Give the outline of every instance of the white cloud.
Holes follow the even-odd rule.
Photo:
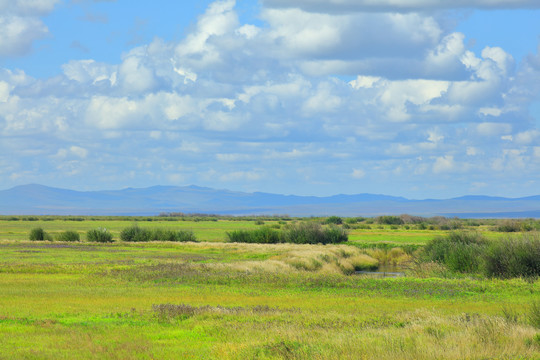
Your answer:
[[[71,146],[70,148],[70,152],[82,159],[86,158],[88,154],[88,150],[78,146]]]
[[[318,59],[323,62],[329,60],[335,60],[354,61],[358,54],[362,54],[362,58],[377,58],[379,62],[381,57],[395,57],[402,58],[404,50],[410,56],[423,54],[426,50],[436,44],[442,32],[436,21],[430,17],[423,17],[416,14],[354,14],[334,15],[318,13],[310,13],[297,9],[272,9],[263,11],[263,19],[269,23],[270,28],[264,35],[260,35],[257,39],[264,38],[270,47],[270,51],[284,58],[301,58]],[[361,63],[355,67],[362,67]]]
[[[480,135],[485,136],[497,136],[506,134],[510,133],[512,128],[510,124],[502,123],[485,122],[477,125],[477,131]]]
[[[353,169],[351,176],[352,178],[357,179],[361,179],[365,177],[366,173],[361,169]]]
[[[448,172],[452,172],[455,170],[457,165],[452,155],[446,155],[441,157],[437,157],[434,164],[433,165],[433,172],[436,174]]]
[[[485,108],[480,108],[478,112],[483,115],[488,116],[492,116],[497,117],[501,115],[502,113],[502,109],[491,107],[483,107]]]
[[[61,1],[59,0],[0,0],[0,13],[4,13],[20,15],[25,16],[38,16],[47,14],[52,11],[55,5]]]
[[[252,155],[246,154],[237,153],[231,154],[232,153],[228,154],[216,154],[216,159],[220,161],[231,162],[248,161],[253,159]]]
[[[10,94],[11,88],[10,84],[4,81],[0,81],[0,102],[6,103],[8,101]]]
[[[30,17],[8,16],[0,16],[0,56],[19,56],[27,54],[31,49],[33,42],[44,37],[48,34],[48,30],[42,21],[37,18]]]
[[[64,73],[68,79],[83,83],[88,83],[95,84],[101,81],[108,81],[110,86],[116,85],[117,67],[103,63],[99,63],[91,59],[86,60],[73,60],[62,66]]]
[[[247,181],[256,181],[262,178],[262,173],[259,171],[235,171],[237,172],[232,172],[224,174],[219,177],[221,181],[229,182],[234,181],[244,180]]]
[[[401,12],[451,9],[497,9],[540,8],[540,4],[535,0],[456,0],[452,1],[440,0],[366,0],[263,0],[264,4],[269,7],[284,8],[301,8],[308,11],[321,12],[334,12],[334,13],[355,11],[370,12]]]
[[[153,90],[157,85],[157,81],[155,77],[153,69],[144,63],[145,55],[146,55],[143,48],[139,48],[132,51],[124,60],[120,66],[118,72],[118,81],[126,92],[133,93],[141,93]]]
[[[338,109],[342,104],[342,100],[339,96],[333,95],[333,90],[330,84],[326,83],[321,83],[315,93],[305,101],[302,107],[303,111],[307,114],[312,114],[324,112],[332,112]]]
[[[382,79],[379,77],[369,76],[365,76],[359,75],[356,79],[348,83],[355,89],[366,88],[372,88],[376,82],[377,82]]]
[[[193,69],[201,66],[207,66],[219,62],[220,56],[214,44],[211,43],[212,38],[222,36],[237,29],[238,19],[234,10],[235,0],[225,0],[212,3],[204,14],[198,20],[196,30],[188,35],[184,41],[177,45],[175,50],[176,56],[180,59],[185,58]]]
[[[540,131],[535,129],[536,130],[529,130],[519,133],[515,135],[515,142],[522,145],[537,144],[540,142]]]
[[[224,181],[233,188],[245,183],[272,191],[279,186],[293,193],[313,189],[328,191],[328,182],[350,193],[359,190],[340,178],[376,178],[379,193],[399,174],[407,184],[438,181],[449,173],[459,173],[493,190],[491,178],[505,178],[503,170],[520,168],[525,177],[539,173],[538,151],[539,129],[528,117],[526,107],[540,95],[540,59],[531,55],[516,67],[512,57],[501,48],[485,47],[479,55],[464,44],[464,33],[448,33],[438,17],[425,13],[379,14],[317,14],[295,9],[264,9],[261,18],[268,21],[264,26],[242,24],[234,9],[235,1],[220,1],[211,5],[182,40],[169,42],[158,39],[126,52],[119,64],[107,64],[90,59],[69,61],[62,67],[63,74],[50,79],[34,79],[19,71],[0,70],[0,132],[3,139],[25,139],[17,143],[0,141],[0,163],[4,154],[18,154],[17,167],[11,172],[21,174],[32,163],[27,151],[39,148],[52,160],[72,162],[60,170],[68,173],[80,169],[74,162],[87,163],[88,169],[107,168],[111,180],[115,171],[144,164],[145,175],[156,181],[182,182],[187,179],[214,187]],[[81,141],[72,147],[65,144],[75,138]],[[289,177],[291,184],[278,182]]]
[[[21,56],[27,54],[31,49],[34,41],[43,38],[48,35],[48,28],[39,17],[50,13],[54,7],[60,0],[0,0],[0,56]]]

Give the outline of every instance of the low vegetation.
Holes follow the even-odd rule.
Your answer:
[[[76,242],[61,244],[45,242],[2,240],[0,246],[0,358],[139,359],[417,359],[538,359],[540,355],[540,282],[522,278],[504,279],[461,275],[456,276],[420,278],[412,275],[396,278],[374,278],[367,275],[355,275],[354,269],[380,263],[401,265],[411,261],[422,248],[364,247],[346,245],[213,243],[205,242],[124,242],[102,243]]]
[[[69,231],[64,231],[60,233],[56,236],[56,240],[58,241],[69,242],[76,242],[80,241],[80,236],[76,231],[72,231],[68,230]]]
[[[319,223],[311,222],[299,222],[301,223],[288,225],[279,231],[269,227],[264,227],[253,230],[238,230],[226,233],[230,242],[258,243],[267,244],[285,243],[302,244],[334,244],[347,242],[348,236],[345,230],[341,227],[336,226],[322,227]]]
[[[540,249],[539,220],[530,219],[502,220],[485,219],[473,220],[438,217],[426,218],[406,215],[372,218],[344,218],[336,217],[293,219],[286,216],[233,218],[216,216],[172,214],[158,217],[5,217],[0,219],[0,359],[62,358],[77,359],[171,359],[182,358],[205,359],[526,359],[540,359]],[[405,276],[384,279],[369,271],[398,271]]]
[[[87,232],[87,240],[91,242],[95,242],[104,243],[113,242],[113,238],[111,233],[105,228],[101,228],[93,229],[92,229]]]
[[[452,272],[479,274],[490,277],[509,278],[519,277],[530,278],[538,278],[540,274],[540,237],[538,233],[526,233],[516,236],[509,236],[493,240],[487,240],[481,234],[474,232],[451,232],[447,236],[435,238],[424,247],[422,257],[423,261],[432,261],[442,265]]]
[[[40,227],[36,228],[34,228],[30,231],[29,236],[29,240],[34,241],[52,241],[52,236]]]
[[[176,230],[156,228],[152,229],[148,229],[142,228],[137,225],[134,225],[122,230],[120,234],[120,240],[127,242],[137,242],[160,241],[181,242],[196,241],[196,237],[192,231],[184,230]]]

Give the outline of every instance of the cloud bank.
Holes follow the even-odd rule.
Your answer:
[[[532,54],[519,64],[501,47],[485,47],[479,54],[469,50],[463,33],[448,31],[429,10],[448,8],[444,1],[385,1],[292,1],[266,0],[260,16],[264,25],[241,23],[233,0],[213,2],[187,35],[177,42],[155,38],[151,43],[130,49],[118,64],[103,63],[90,59],[70,61],[62,66],[62,75],[47,79],[34,79],[20,70],[0,69],[0,176],[10,183],[55,181],[61,177],[68,187],[92,176],[94,187],[144,186],[159,183],[194,183],[209,186],[288,193],[329,195],[341,192],[379,192],[419,198],[451,196],[477,190],[481,182],[485,193],[515,195],[538,188],[540,132],[527,107],[540,99],[540,55]],[[56,1],[44,1],[27,11],[24,6],[36,3],[20,1],[16,5],[0,2],[8,17],[33,19],[25,36],[22,31],[0,44],[0,56],[24,54],[32,40],[47,33],[35,16],[51,11]],[[536,1],[485,1],[453,2],[453,7],[497,8],[538,7]]]

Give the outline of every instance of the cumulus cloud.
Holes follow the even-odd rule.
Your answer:
[[[59,0],[42,0],[38,1],[22,0],[0,0],[0,56],[19,56],[27,54],[31,49],[34,41],[43,38],[48,35],[48,29],[40,17],[51,12]]]
[[[441,157],[437,157],[433,166],[433,172],[437,174],[440,173],[447,172],[451,172],[455,170],[456,168],[456,164],[452,155],[446,155]]]

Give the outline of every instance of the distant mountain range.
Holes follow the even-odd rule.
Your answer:
[[[439,216],[470,218],[540,218],[540,195],[520,198],[512,198],[481,196],[466,196],[442,200],[429,199],[421,200],[411,200],[401,197],[369,194],[339,195],[324,197],[284,195],[258,192],[247,193],[193,186],[178,187],[174,186],[156,186],[145,188],[130,188],[112,191],[76,191],[31,184],[0,191],[0,215],[136,215],[149,216],[168,212],[201,213],[228,215],[264,215],[319,216],[335,215],[342,216],[369,216],[406,214],[422,216]]]

